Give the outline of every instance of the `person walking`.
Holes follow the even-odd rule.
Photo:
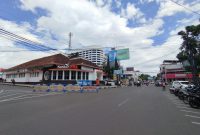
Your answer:
[[[164,82],[162,83],[163,91],[164,91],[166,87],[166,83]]]

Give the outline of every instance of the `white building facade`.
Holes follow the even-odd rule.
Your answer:
[[[82,81],[86,80],[91,81],[95,81],[96,79],[103,80],[103,71],[98,66],[91,62],[87,60],[80,58],[70,58],[61,54],[57,54],[57,55],[50,56],[30,61],[16,66],[9,69],[5,70],[3,78],[6,79],[6,82],[12,82],[12,79],[14,79],[16,83],[48,83],[46,84],[53,83],[75,84],[76,84],[77,81]]]
[[[99,49],[97,48],[95,49],[90,49],[79,52],[78,52],[80,57],[82,57],[92,62],[93,63],[94,63],[99,66],[102,67],[105,61],[106,61],[106,57],[103,51],[103,49]]]

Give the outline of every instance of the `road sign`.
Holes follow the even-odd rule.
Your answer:
[[[117,50],[117,54],[116,52],[117,56],[117,60],[125,60],[129,59],[129,49],[128,48],[126,49],[121,49]]]
[[[114,70],[114,74],[118,75],[122,74],[122,69],[118,70]]]

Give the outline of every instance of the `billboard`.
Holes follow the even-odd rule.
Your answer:
[[[121,49],[117,50],[116,56],[117,54],[117,60],[128,60],[129,58],[129,48],[125,48],[127,49]]]
[[[109,55],[109,60],[110,62],[114,62],[116,57],[116,52],[117,54],[116,50],[111,50],[113,51],[110,51],[108,55]]]

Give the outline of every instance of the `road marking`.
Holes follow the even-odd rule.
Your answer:
[[[191,113],[200,114],[200,112],[196,112],[187,110],[179,110],[181,111]]]
[[[34,94],[24,94],[26,95],[22,95],[15,97],[2,100],[0,100],[0,102],[8,101],[11,100],[20,98],[31,95],[36,95]]]
[[[1,93],[5,92],[4,91],[4,90],[3,88],[0,92]]]
[[[173,103],[178,106],[183,106],[188,107],[188,105],[184,104]]]
[[[17,93],[8,95],[2,96],[0,96],[0,98],[3,98],[12,96],[20,94],[24,94],[22,93]]]
[[[29,99],[33,98],[46,96],[51,95],[56,95],[58,93],[53,93],[55,94],[45,94],[37,96],[23,97],[25,98],[21,97],[23,98],[18,97],[20,98],[14,98],[3,100],[0,101],[0,103],[3,102],[9,101],[13,101],[25,99]]]
[[[189,115],[184,115],[187,117],[196,118],[200,119],[200,117],[199,116]]]
[[[192,122],[192,124],[195,124],[200,125],[200,123],[198,122]]]
[[[177,106],[177,108],[181,108],[188,109],[193,109],[189,107],[184,106],[186,107],[182,106]]]
[[[118,104],[118,108],[119,107],[126,103],[129,99],[128,97],[127,99]]]

